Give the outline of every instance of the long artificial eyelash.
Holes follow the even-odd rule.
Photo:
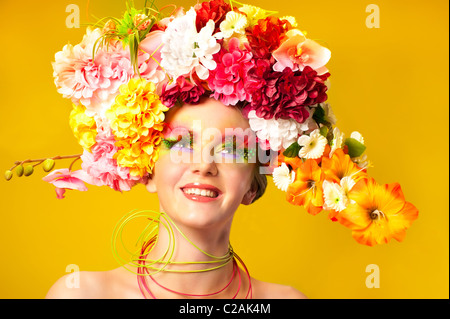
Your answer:
[[[227,140],[229,141],[225,141],[222,145],[222,149],[226,149],[231,146],[233,151],[237,151],[236,145],[236,141],[234,138],[233,141]],[[241,150],[243,150],[243,156],[245,160],[248,160],[249,154],[250,153],[247,147],[245,147]]]
[[[172,148],[175,144],[182,140],[183,138],[182,136],[178,136],[177,138],[170,137],[166,138],[162,138],[162,142],[168,149]],[[193,141],[192,134],[190,134],[190,145],[192,148],[193,144]]]
[[[169,149],[173,147],[180,139],[176,138],[178,139],[172,138],[162,138],[162,140],[161,140],[163,145]]]

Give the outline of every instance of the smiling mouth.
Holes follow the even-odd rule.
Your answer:
[[[218,197],[219,194],[216,191],[208,189],[192,188],[182,188],[182,190],[185,194],[189,195],[193,195],[205,197],[214,198]]]

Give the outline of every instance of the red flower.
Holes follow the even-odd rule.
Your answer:
[[[324,83],[330,74],[317,75],[317,72],[307,65],[303,71],[297,71],[293,72],[289,67],[280,72],[273,71],[272,64],[269,60],[262,60],[260,59],[249,73],[249,80],[246,86],[247,91],[252,95],[252,102],[245,107],[245,114],[251,110],[255,110],[257,116],[265,119],[280,118],[285,119],[294,118],[297,122],[302,123],[308,118],[309,114],[305,107],[326,101],[327,99],[327,88]]]
[[[205,26],[211,18],[215,23],[215,29],[213,34],[220,31],[219,27],[221,22],[225,19],[225,16],[227,12],[231,11],[231,6],[227,3],[222,0],[211,0],[213,1],[208,1],[201,3],[196,4],[194,7],[197,15],[196,18],[196,25],[198,33]]]
[[[163,88],[162,93],[160,98],[162,103],[169,108],[175,105],[177,101],[183,102],[189,104],[198,104],[202,95],[206,92],[202,85],[192,83],[188,81],[181,75],[176,81],[176,82],[170,85],[165,84]]]
[[[292,28],[291,24],[286,20],[281,20],[273,16],[264,19],[260,19],[251,31],[247,32],[247,37],[250,45],[254,51],[255,56],[262,58],[268,58],[271,53],[279,47],[282,41],[285,37],[285,33]]]

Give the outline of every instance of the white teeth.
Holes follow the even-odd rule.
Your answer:
[[[200,189],[196,188],[185,188],[187,189],[183,189],[183,191],[184,193],[194,195],[194,194],[197,195],[214,198],[218,196],[219,195],[215,192],[211,190]]]

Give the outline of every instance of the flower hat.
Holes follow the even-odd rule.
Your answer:
[[[82,154],[35,160],[18,161],[5,175],[7,180],[12,178],[14,169],[18,176],[32,174],[35,166],[42,164],[45,171],[50,172],[43,180],[54,184],[58,198],[64,198],[65,189],[87,190],[86,184],[109,187],[117,191],[128,191],[140,183],[145,183],[158,158],[160,148],[166,141],[164,137],[165,112],[175,105],[199,103],[202,97],[210,97],[230,106],[239,106],[256,136],[259,148],[277,155],[269,170],[276,186],[286,193],[286,200],[292,204],[302,206],[313,216],[325,210],[331,221],[336,221],[352,230],[352,235],[359,243],[371,246],[388,242],[393,238],[400,241],[405,237],[405,231],[418,216],[418,210],[405,199],[399,183],[380,185],[366,172],[371,165],[366,155],[364,138],[356,131],[347,136],[336,127],[336,119],[330,106],[326,101],[330,74],[326,66],[331,56],[330,50],[308,37],[299,27],[294,16],[276,17],[274,12],[234,1],[212,0],[198,3],[186,11],[182,7],[168,6],[159,10],[150,5],[139,11],[128,3],[123,18],[105,18],[88,27],[82,41],[75,45],[66,44],[53,61],[54,81],[58,92],[72,101],[73,107],[69,119],[70,127],[83,150]],[[55,160],[74,158],[69,168],[54,170]],[[79,170],[71,170],[73,163],[80,159],[82,163]]]

